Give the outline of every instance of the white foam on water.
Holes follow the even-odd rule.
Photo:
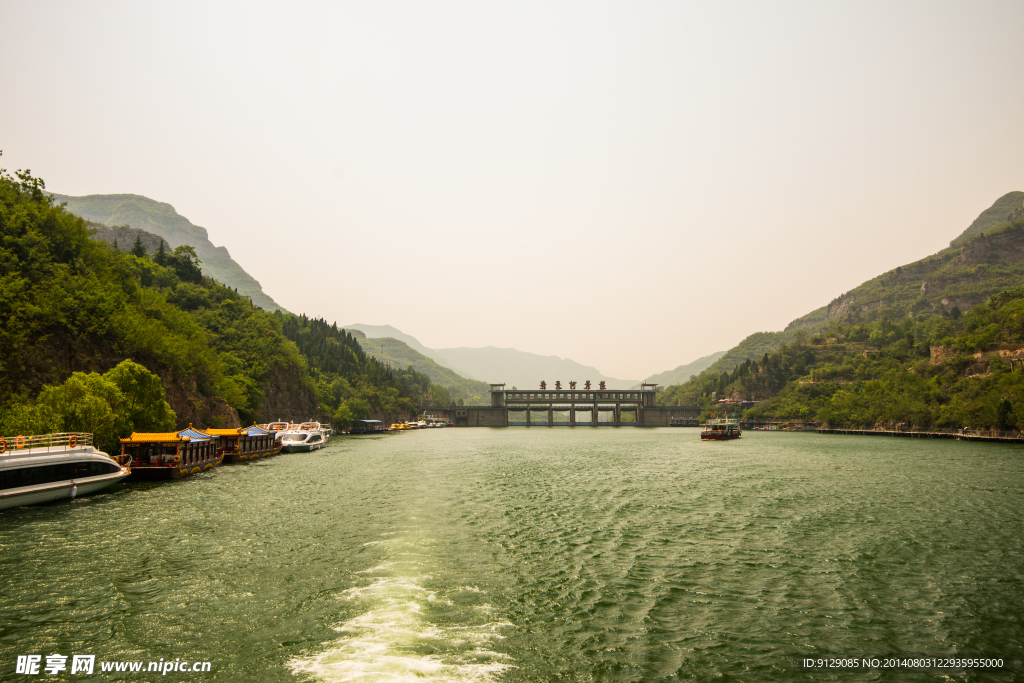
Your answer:
[[[326,650],[322,653],[294,659],[287,664],[295,674],[307,674],[325,682],[388,682],[421,681],[482,682],[494,680],[494,676],[511,666],[509,656],[491,650],[492,643],[503,638],[499,630],[512,624],[492,621],[448,627],[431,624],[424,616],[424,608],[432,604],[450,605],[451,601],[421,586],[418,578],[396,576],[377,578],[372,585],[348,589],[337,597],[341,600],[366,600],[371,608],[334,629],[342,636],[336,641],[325,643]]]

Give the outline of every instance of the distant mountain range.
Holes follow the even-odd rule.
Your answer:
[[[639,380],[625,380],[605,376],[595,368],[555,356],[544,356],[508,348],[495,347],[431,349],[423,345],[415,338],[387,325],[379,326],[375,325],[353,324],[344,327],[349,330],[359,330],[372,339],[386,337],[402,341],[412,349],[465,377],[488,383],[505,383],[509,389],[513,386],[520,388],[537,387],[542,380],[552,384],[559,379],[566,387],[569,381],[583,382],[589,380],[595,385],[604,380],[611,389],[627,389],[639,384]]]
[[[113,227],[124,226],[145,231],[163,238],[172,249],[183,244],[192,246],[201,261],[203,273],[251,298],[253,303],[268,311],[283,310],[239,264],[232,259],[226,248],[213,245],[209,240],[206,229],[195,225],[175,211],[170,204],[155,201],[144,196],[128,194],[74,196],[52,194],[56,202],[65,202],[68,210],[90,222]],[[96,237],[112,243],[116,239],[121,250],[131,249],[132,243],[123,243],[121,237],[129,236],[116,230],[99,230]]]
[[[364,352],[398,369],[402,369],[412,366],[416,371],[427,375],[433,384],[441,386],[448,390],[454,400],[461,399],[468,404],[485,404],[490,402],[490,388],[487,383],[465,378],[450,369],[439,364],[433,359],[413,348],[403,340],[392,337],[382,337],[368,338],[362,330],[350,328],[348,330],[355,338]]]

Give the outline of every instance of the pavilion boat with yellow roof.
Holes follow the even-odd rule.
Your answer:
[[[207,433],[220,438],[225,463],[240,462],[279,454],[282,446],[276,440],[276,432],[262,428],[254,424],[253,426],[225,429],[206,429]]]
[[[129,438],[121,439],[121,455],[132,457],[131,479],[155,480],[176,479],[210,469],[220,464],[225,454],[219,445],[219,437],[202,430],[195,429],[190,425],[189,429],[167,433],[133,433]]]

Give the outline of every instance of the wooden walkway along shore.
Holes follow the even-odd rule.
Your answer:
[[[1019,432],[1004,432],[993,430],[944,430],[922,431],[871,429],[845,428],[841,427],[833,428],[820,427],[815,431],[824,434],[875,435],[896,437],[948,439],[970,441],[1009,443],[1024,443],[1024,435]]]

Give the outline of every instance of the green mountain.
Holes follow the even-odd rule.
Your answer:
[[[644,382],[658,384],[663,387],[672,385],[681,384],[689,380],[691,376],[697,375],[705,370],[717,361],[726,355],[727,352],[721,351],[698,359],[688,364],[682,365],[672,370],[653,375],[647,378]]]
[[[395,418],[412,414],[431,394],[430,378],[410,370],[396,371],[364,353],[352,336],[322,320],[263,310],[238,293],[201,272],[193,249],[186,244],[152,258],[124,252],[92,237],[85,220],[56,205],[41,180],[20,171],[16,179],[0,171],[0,434],[94,431],[99,444],[108,450],[131,431],[165,431],[176,426],[223,427],[280,419],[306,419],[323,415],[340,423],[359,417]],[[137,234],[143,241],[154,236]]]
[[[133,194],[73,196],[53,194],[55,202],[66,203],[67,210],[97,225],[96,237],[112,244],[116,238],[120,248],[125,251],[133,245],[125,243],[123,226],[139,229],[163,238],[172,249],[183,244],[193,247],[202,264],[202,272],[229,287],[236,288],[240,294],[250,297],[253,303],[266,310],[274,311],[281,308],[262,289],[259,283],[232,259],[226,248],[213,245],[209,240],[206,229],[192,224],[188,219],[178,214],[170,204],[155,201],[146,197]]]
[[[891,319],[950,313],[954,309],[963,312],[986,301],[995,294],[1017,286],[1024,281],[1024,236],[1013,227],[1024,215],[1024,192],[1011,192],[1000,198],[980,215],[963,233],[951,242],[952,246],[922,260],[899,267],[870,280],[835,299],[830,303],[793,321],[781,332],[758,332],[748,337],[708,368],[707,372],[715,375],[730,372],[746,361],[760,358],[794,341],[798,329],[812,335],[837,323],[862,323],[884,318]]]
[[[757,360],[747,360],[731,372],[716,374],[706,372],[688,384],[670,388],[659,400],[703,406],[705,417],[723,408],[716,400],[759,401],[743,414],[748,420],[813,421],[833,427],[876,428],[914,431],[978,429],[1020,431],[1024,423],[1024,285],[994,295],[964,315],[935,313],[891,320],[884,317],[861,323],[837,322],[812,338],[799,329],[793,342]],[[1024,219],[1015,224],[1024,233]]]
[[[999,225],[1016,218],[1024,217],[1024,192],[1015,191],[1006,194],[997,200],[990,208],[986,210],[958,237],[951,242],[950,246],[960,246],[969,240]]]
[[[403,340],[392,337],[377,337],[370,340],[361,330],[350,330],[365,353],[397,369],[410,367],[428,377],[433,385],[441,386],[447,390],[452,400],[459,401],[468,404],[487,404],[490,399],[490,387],[486,383],[464,378],[413,348]]]
[[[940,312],[948,313],[955,307],[962,312],[985,301],[995,294],[1018,285],[1024,276],[1024,240],[1009,219],[1024,206],[1024,192],[1013,192],[1004,196],[978,217],[967,230],[951,242],[952,246],[924,259],[889,271],[836,298],[829,304],[793,321],[785,330],[790,331],[801,328],[815,329],[837,321],[862,322],[883,316],[894,318]]]
[[[785,332],[763,334],[762,346],[777,345],[759,357],[750,353],[755,345],[746,343],[749,357],[727,369],[716,364],[688,383],[670,388],[658,397],[662,404],[702,404],[706,416],[720,407],[714,402],[723,398],[761,402],[744,414],[751,419],[819,421],[833,426],[878,427],[915,430],[968,428],[1006,430],[1024,429],[1024,309],[1024,206],[1017,203],[1024,193],[1004,196],[948,248],[926,259],[895,269],[869,281],[790,325]],[[993,214],[1008,219],[996,223]],[[731,350],[735,360],[744,355]]]

